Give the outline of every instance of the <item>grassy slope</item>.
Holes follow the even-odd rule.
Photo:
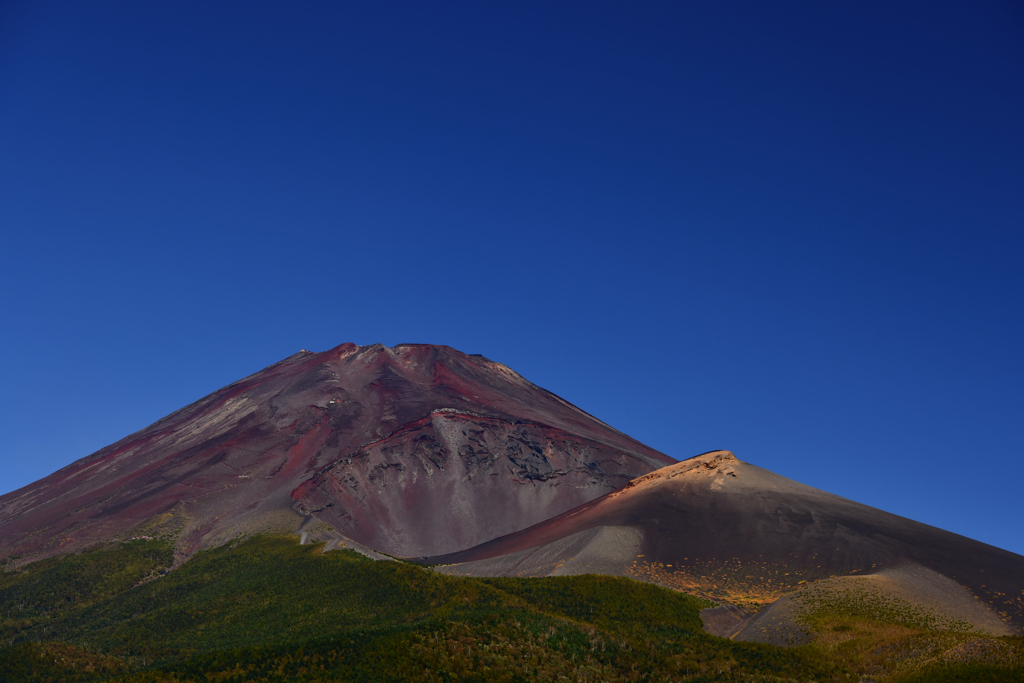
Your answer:
[[[346,550],[322,554],[319,546],[298,546],[293,538],[266,536],[199,554],[175,572],[140,584],[170,561],[170,549],[160,541],[136,542],[39,563],[20,573],[0,576],[0,667],[4,680],[232,681],[525,680],[844,680],[854,660],[837,656],[833,648],[818,645],[788,649],[729,641],[704,634],[697,611],[706,604],[685,594],[621,578],[593,576],[534,579],[473,579],[449,577],[400,562],[372,562]],[[1020,673],[1004,666],[993,669],[999,681]],[[944,666],[936,675],[958,675],[955,667]]]
[[[918,605],[870,590],[847,590],[803,599],[809,610],[800,620],[809,632],[817,634],[813,646],[842,667],[879,679],[904,683],[956,681],[1024,681],[1024,638],[997,638],[973,632],[967,623],[939,619]]]

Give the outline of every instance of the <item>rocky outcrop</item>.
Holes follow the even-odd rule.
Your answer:
[[[354,540],[392,555],[417,556],[435,551],[454,552],[547,519],[625,484],[637,463],[627,454],[596,441],[546,425],[449,411],[434,411],[430,416],[404,426],[387,437],[370,443],[330,464],[293,492],[301,512],[317,515]]]

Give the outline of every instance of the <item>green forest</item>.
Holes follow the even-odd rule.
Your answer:
[[[900,625],[898,633],[861,615],[818,615],[819,625],[831,633],[864,633],[863,638],[827,639],[792,648],[737,642],[704,633],[698,611],[710,603],[683,593],[625,578],[594,575],[532,579],[449,577],[403,561],[371,561],[347,549],[323,553],[320,545],[299,545],[295,536],[265,535],[199,553],[172,572],[173,549],[162,540],[134,540],[0,572],[0,677],[5,681],[116,681],[120,682],[207,681],[774,681],[1024,681],[1021,638],[998,639],[1016,656],[995,662],[924,661],[909,670],[892,665],[900,650],[884,648],[938,637],[970,639],[971,634],[941,635]]]

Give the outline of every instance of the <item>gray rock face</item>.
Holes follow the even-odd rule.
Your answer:
[[[317,515],[351,538],[391,555],[420,556],[439,550],[453,552],[536,523],[625,485],[636,464],[627,454],[594,441],[546,425],[444,411],[407,425],[385,438],[368,444],[321,470],[299,492],[300,511]]]

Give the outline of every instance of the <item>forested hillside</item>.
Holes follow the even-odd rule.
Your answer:
[[[1021,639],[986,639],[981,647],[970,634],[947,634],[965,648],[998,648],[993,664],[980,657],[929,660],[903,650],[908,644],[932,642],[936,634],[905,628],[877,643],[879,628],[855,616],[833,615],[833,634],[875,633],[866,638],[828,639],[795,649],[735,642],[704,633],[698,611],[709,604],[679,592],[618,577],[586,576],[533,579],[482,579],[449,577],[405,562],[374,562],[345,549],[322,554],[320,545],[299,545],[293,536],[262,536],[201,553],[170,573],[171,548],[159,540],[138,540],[37,563],[0,575],[0,667],[5,681],[338,681],[714,680],[718,681],[855,680],[869,666],[877,680],[1022,680]],[[911,661],[911,668],[888,665],[886,659]]]

